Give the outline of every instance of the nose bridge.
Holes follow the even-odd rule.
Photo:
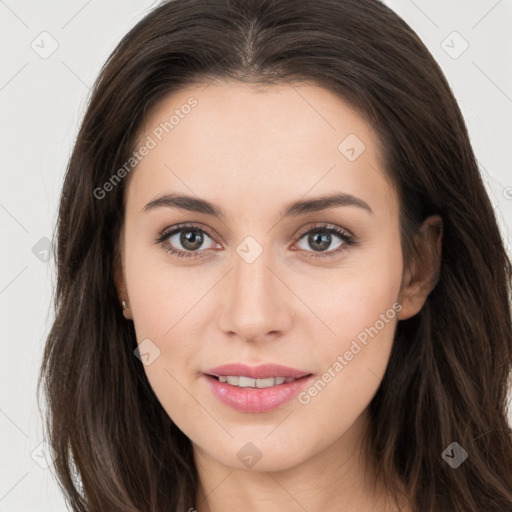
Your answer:
[[[274,276],[275,264],[271,249],[260,245],[253,237],[247,237],[236,247],[236,254],[233,254],[233,268],[229,275],[225,290],[226,296],[223,302],[225,309],[222,313],[221,326],[225,332],[234,332],[246,339],[255,339],[270,332],[279,331],[285,328],[287,315],[285,301],[282,296],[282,283]]]

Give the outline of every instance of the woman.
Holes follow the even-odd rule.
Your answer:
[[[341,510],[346,511],[503,511],[512,509],[512,438],[505,407],[512,361],[510,286],[512,271],[460,111],[441,70],[416,34],[394,12],[376,0],[175,0],[158,7],[129,32],[109,58],[97,82],[66,172],[59,213],[56,320],[48,337],[41,374],[48,402],[47,435],[58,456],[54,464],[67,500],[75,511]]]

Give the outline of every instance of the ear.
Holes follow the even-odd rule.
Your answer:
[[[404,271],[400,301],[402,308],[397,319],[404,320],[417,314],[423,306],[427,297],[437,283],[440,271],[442,246],[443,224],[442,218],[438,215],[434,215],[427,218],[418,231],[414,238],[417,255],[413,257],[411,262]]]
[[[121,309],[123,307],[123,314],[126,319],[133,319],[127,290],[125,277],[124,273],[124,269],[123,260],[119,249],[116,247],[113,268],[113,278],[119,301]]]

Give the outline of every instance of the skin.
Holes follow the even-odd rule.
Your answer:
[[[199,104],[149,152],[127,179],[125,219],[120,239],[121,257],[114,270],[119,299],[129,303],[124,315],[134,323],[138,343],[148,337],[161,353],[144,369],[151,386],[168,415],[192,441],[201,484],[192,507],[200,512],[242,510],[257,512],[318,510],[354,512],[398,510],[387,499],[387,489],[380,480],[373,488],[374,466],[364,467],[366,453],[362,441],[367,426],[367,408],[379,386],[387,366],[397,322],[417,314],[433,286],[434,262],[425,256],[405,272],[400,242],[398,197],[381,166],[379,141],[371,128],[347,103],[323,88],[310,84],[282,85],[259,89],[240,83],[217,81],[207,86],[199,83],[168,96],[148,112],[139,137],[139,144],[193,95]],[[271,361],[322,376],[365,328],[373,325],[395,303],[403,307],[307,405],[295,399],[268,413],[240,413],[221,403],[206,386],[202,372],[221,363],[243,362],[252,366]],[[166,252],[165,245],[154,243],[164,229],[182,223],[194,223],[207,230],[197,258],[179,258]],[[335,191],[349,193],[365,201],[374,213],[355,206],[340,206],[283,219],[279,212],[292,201],[316,197]],[[145,205],[162,194],[171,192],[200,197],[218,205],[226,214],[222,219],[169,206],[143,211]],[[338,226],[358,238],[359,244],[334,253],[344,242],[335,234],[324,253],[332,252],[330,257],[322,257],[302,234],[317,223]],[[417,240],[421,254],[440,254],[439,217],[428,218]],[[356,134],[366,148],[353,162],[337,149],[348,134]],[[264,251],[250,264],[235,251],[248,235],[254,238]],[[262,456],[250,469],[236,455],[250,441]],[[175,249],[185,250],[177,234],[171,238]]]

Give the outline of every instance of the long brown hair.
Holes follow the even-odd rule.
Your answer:
[[[493,208],[485,190],[461,113],[442,71],[417,35],[400,17],[378,0],[174,0],[157,7],[125,36],[109,58],[96,83],[65,175],[58,217],[55,320],[47,338],[38,389],[44,384],[48,440],[58,456],[53,467],[66,498],[74,511],[185,511],[193,507],[198,480],[190,440],[173,424],[151,389],[139,360],[132,354],[137,345],[133,324],[123,319],[113,279],[113,270],[124,213],[123,193],[127,180],[122,180],[100,199],[94,193],[130,158],[145,112],[165,96],[190,84],[220,78],[267,85],[304,81],[323,86],[351,104],[374,128],[384,149],[385,170],[399,194],[401,235],[405,265],[415,257],[414,234],[427,215],[438,214],[444,219],[441,266],[438,281],[419,314],[399,322],[387,371],[370,405],[370,427],[366,441],[383,477],[392,482],[397,476],[418,511],[501,512],[512,509],[512,434],[505,412],[512,365],[511,266],[502,241]],[[455,441],[469,454],[467,460],[454,470],[441,455]]]

